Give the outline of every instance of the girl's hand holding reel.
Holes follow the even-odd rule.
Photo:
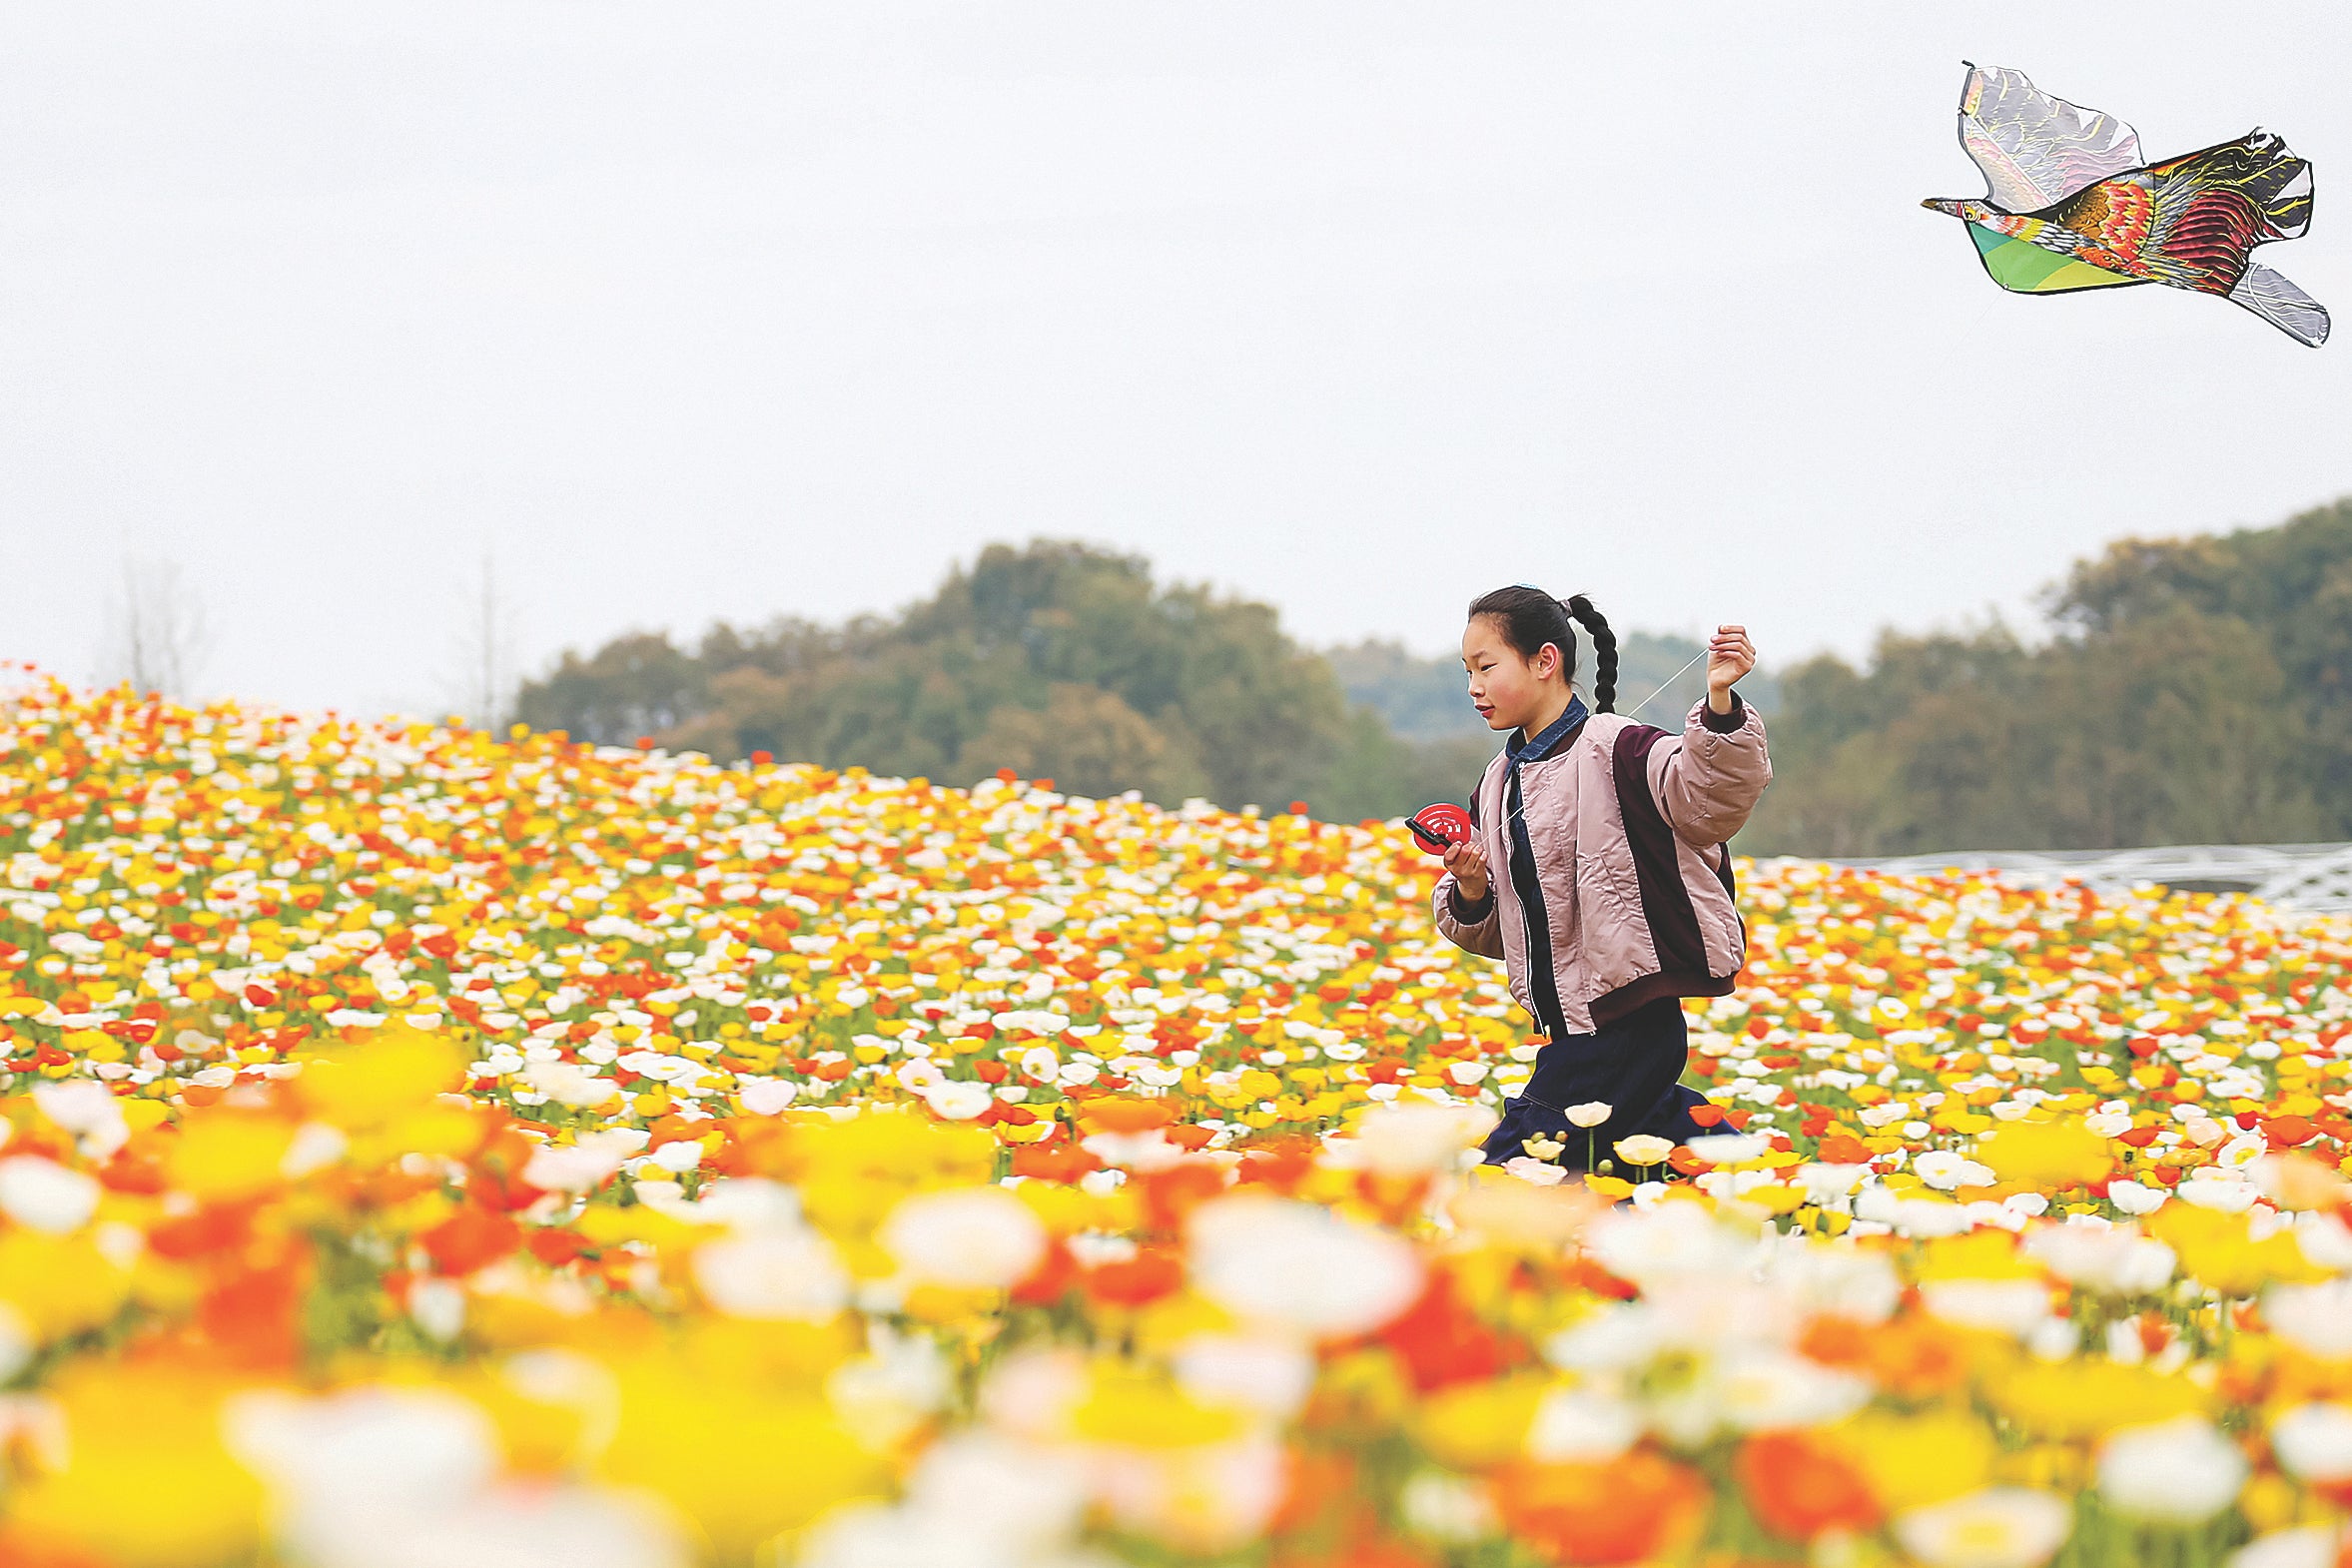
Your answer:
[[[1488,889],[1488,873],[1480,851],[1472,844],[1466,842],[1448,847],[1444,860],[1446,870],[1454,876],[1462,898],[1474,905],[1485,899]]]

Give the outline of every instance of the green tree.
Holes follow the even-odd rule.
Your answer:
[[[1883,637],[1865,670],[1828,656],[1787,671],[1772,730],[1776,777],[1742,846],[1759,851],[1859,855],[1997,848],[2105,848],[2173,842],[2264,842],[2352,836],[2352,704],[2345,701],[2352,664],[2352,502],[2339,502],[2268,529],[2168,541],[2125,540],[2078,566],[2046,598],[2059,635],[2031,649],[1997,625],[1970,633]]]
[[[2298,717],[2294,767],[2303,774],[2315,832],[2329,838],[2352,837],[2352,497],[2296,515],[2281,526],[2166,541],[2126,540],[2111,546],[2096,559],[2078,564],[2052,596],[2051,607],[2061,622],[2091,637],[2150,620],[2175,605],[2243,623],[2267,646],[2284,684],[2275,698]],[[2257,700],[2246,691],[2237,700]]]
[[[577,737],[607,743],[626,743],[637,737],[666,731],[708,708],[708,677],[704,664],[673,646],[666,633],[630,632],[610,642],[586,659],[566,650],[554,671],[542,680],[524,684],[517,701],[518,718],[535,728],[564,730]]]
[[[754,752],[967,784],[1005,767],[1092,794],[1135,788],[1169,803],[1199,792],[1228,805],[1282,806],[1331,788],[1352,734],[1349,707],[1326,663],[1285,636],[1272,608],[1187,584],[1157,585],[1144,558],[1072,542],[1040,540],[1021,548],[994,545],[905,612],[830,629],[790,620],[758,632],[715,626],[690,657],[661,637],[631,636],[585,659],[569,654],[545,681],[526,684],[521,708],[527,721],[610,742],[654,732],[665,743],[733,760]]]

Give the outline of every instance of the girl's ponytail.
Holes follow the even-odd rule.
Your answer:
[[[1604,617],[1584,594],[1576,594],[1563,601],[1565,611],[1582,625],[1593,642],[1594,652],[1593,692],[1595,712],[1613,714],[1618,666],[1617,638]]]

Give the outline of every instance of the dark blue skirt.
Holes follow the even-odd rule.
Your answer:
[[[1706,1097],[1678,1083],[1688,1061],[1687,1031],[1679,999],[1669,997],[1651,1002],[1590,1034],[1553,1040],[1540,1050],[1531,1079],[1518,1096],[1505,1103],[1501,1121],[1482,1146],[1486,1164],[1501,1164],[1524,1153],[1523,1140],[1535,1136],[1558,1138],[1567,1145],[1556,1164],[1574,1171],[1586,1170],[1589,1148],[1593,1162],[1614,1161],[1619,1175],[1631,1175],[1613,1153],[1615,1142],[1641,1133],[1663,1137],[1679,1145],[1706,1132],[1688,1115],[1691,1107],[1706,1103]],[[1590,1130],[1574,1126],[1563,1113],[1569,1108],[1596,1101],[1613,1107],[1610,1119]]]

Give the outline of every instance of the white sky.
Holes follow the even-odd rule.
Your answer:
[[[2352,11],[2326,3],[1965,4],[1337,5],[489,3],[17,3],[0,20],[0,652],[85,676],[99,652],[98,608],[126,556],[178,561],[198,585],[214,638],[202,686],[306,706],[436,705],[484,548],[515,598],[526,665],[627,628],[892,608],[990,540],[1074,534],[1146,551],[1164,571],[1269,599],[1312,641],[1380,634],[1447,648],[1472,593],[1514,578],[1591,592],[1621,625],[1667,630],[1744,617],[1770,659],[2007,608],[2109,538],[2265,523],[2352,490],[2352,341],[2311,353],[2226,303],[2154,288],[2046,300],[2005,296],[1982,276],[1961,228],[1917,201],[1982,190],[1953,135],[1962,57],[2026,70],[2044,89],[2131,120],[2156,158],[2270,126],[2319,166],[2315,233],[2264,258],[2341,313],[2352,310],[2341,180],[2352,180]]]

